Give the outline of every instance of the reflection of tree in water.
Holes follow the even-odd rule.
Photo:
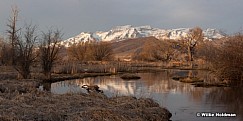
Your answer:
[[[157,81],[157,83],[161,83],[162,80],[169,80],[169,78],[167,74],[167,71],[163,72],[153,73],[141,73],[140,76],[141,76],[143,81],[145,82],[147,86],[151,86],[155,84],[155,81]]]
[[[243,88],[241,87],[235,87],[233,88],[222,88],[211,91],[207,96],[206,100],[212,102],[212,105],[219,104],[223,104],[228,106],[226,108],[225,106],[225,110],[228,112],[226,113],[236,113],[238,117],[239,115],[242,121],[243,119],[243,98],[242,94],[243,92]]]
[[[197,88],[189,84],[185,83],[178,82],[171,79],[171,75],[176,74],[180,75],[181,76],[185,75],[184,76],[188,74],[188,70],[182,70],[184,71],[178,70],[167,70],[163,72],[153,73],[145,73],[141,74],[142,79],[148,88],[150,92],[158,92],[156,93],[165,92],[180,93],[184,94],[189,93],[193,101],[200,102],[202,99],[205,92],[204,91],[202,88]],[[196,74],[200,74],[196,71],[193,71],[193,74],[198,75]]]
[[[134,94],[141,93],[141,94],[146,92],[149,93],[156,93],[167,92],[166,94],[169,92],[174,93],[178,93],[178,92],[183,94],[190,93],[191,99],[192,99],[197,102],[201,101],[203,93],[204,93],[202,89],[198,88],[196,88],[190,84],[178,82],[171,79],[171,75],[173,74],[186,75],[188,74],[188,70],[166,70],[164,71],[152,73],[138,73],[137,75],[141,77],[141,79],[137,80],[124,81],[124,80],[120,78],[120,75],[109,76],[105,76],[91,77],[82,79],[70,80],[56,83],[51,86],[46,84],[45,88],[50,90],[50,87],[54,89],[60,87],[62,87],[69,88],[65,90],[82,90],[81,86],[85,84],[88,85],[98,85],[101,89],[113,92],[120,92],[126,94]],[[192,73],[199,74],[202,72],[198,73],[194,71]]]

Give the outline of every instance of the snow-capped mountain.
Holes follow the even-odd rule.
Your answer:
[[[182,38],[186,36],[190,29],[190,28],[169,29],[165,30],[166,29],[153,28],[150,26],[144,26],[134,27],[130,25],[127,25],[123,26],[118,26],[110,30],[105,32],[101,31],[93,32],[83,32],[76,36],[63,41],[60,44],[65,46],[68,47],[74,43],[92,41],[113,41],[111,40],[119,41],[127,39],[134,38],[144,37],[153,36],[159,39],[173,39],[177,40]],[[224,37],[224,34],[218,30],[214,29],[207,29],[203,31],[204,37],[206,39],[212,40]]]

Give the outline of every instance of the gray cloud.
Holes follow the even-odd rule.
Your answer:
[[[224,30],[228,33],[233,33],[239,31],[243,24],[243,16],[241,16],[241,11],[243,11],[243,0],[129,0],[125,1],[119,0],[20,0],[0,0],[0,34],[3,35],[6,29],[7,18],[10,16],[11,6],[16,4],[20,10],[20,26],[22,26],[24,22],[31,22],[38,25],[41,30],[45,30],[51,26],[60,28],[65,35],[64,39],[75,35],[83,31],[88,31],[107,30],[115,26],[130,24],[135,26],[144,25],[150,25],[154,27],[169,29],[172,28],[186,27],[201,26],[202,28],[206,28],[210,27]]]

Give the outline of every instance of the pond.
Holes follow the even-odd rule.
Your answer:
[[[163,70],[165,71],[154,73],[138,73],[136,74],[142,78],[138,80],[124,80],[119,77],[119,75],[107,76],[96,77],[65,81],[53,83],[49,86],[51,92],[56,94],[73,93],[83,92],[86,93],[86,90],[80,87],[85,84],[91,85],[95,84],[99,86],[101,90],[103,90],[105,95],[110,96],[118,96],[122,95],[135,96],[138,98],[152,98],[162,106],[167,108],[173,115],[171,119],[173,121],[232,121],[243,121],[243,96],[242,98],[243,88],[218,87],[208,88],[199,87],[195,87],[189,84],[175,81],[170,78],[175,75],[186,75],[188,71],[176,70]],[[206,78],[207,72],[203,71],[196,71],[193,73],[202,78]],[[221,117],[217,115],[222,113],[237,115],[232,117]],[[212,117],[201,117],[206,114],[210,116],[215,115]],[[199,117],[196,114],[201,113]]]

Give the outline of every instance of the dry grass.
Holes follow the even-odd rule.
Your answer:
[[[37,91],[37,89],[35,88],[39,87],[41,80],[34,80],[28,79],[30,80],[1,80],[0,83],[0,93],[11,93],[9,94],[15,93],[15,92],[20,94],[24,93],[28,93]]]
[[[109,76],[113,74],[109,73],[81,73],[79,74],[53,74],[51,80],[47,80],[43,79],[42,78],[43,82],[52,82],[50,83],[56,82],[75,79],[80,79],[88,77],[92,77],[103,76]]]
[[[195,77],[172,77],[173,80],[178,81],[185,83],[190,83],[196,87],[229,87],[230,85],[226,82],[215,81],[215,80],[210,82],[208,81],[205,82],[205,81],[199,78]]]
[[[8,91],[0,92],[0,121],[24,121],[28,120],[37,121],[88,121],[86,120],[95,121],[101,121],[105,120],[114,121],[122,121],[126,120],[145,121],[150,120],[159,121],[167,121],[171,115],[168,110],[159,106],[159,104],[150,99],[144,98],[138,99],[134,97],[130,97],[126,96],[109,98],[102,94],[98,93],[82,94],[84,93],[76,94],[72,94],[56,95],[45,92],[40,91],[35,88],[36,84],[34,80],[28,81],[10,80],[12,81],[5,81],[0,84],[7,84],[9,88],[16,89],[13,91]],[[24,88],[28,91],[23,92],[16,87]]]
[[[196,77],[185,77],[187,78],[182,78],[178,81],[186,83],[191,83],[204,82],[204,80],[202,80]]]
[[[107,62],[109,61],[100,62],[102,61],[89,61],[91,62],[81,63],[67,63],[54,66],[53,73],[58,74],[69,74],[88,73],[111,73],[113,74],[130,72],[135,73],[133,72],[156,71],[160,71],[162,70],[154,67],[162,67],[161,63],[154,63],[136,62],[127,62],[111,61]]]
[[[223,82],[219,83],[213,83],[201,82],[197,82],[192,84],[193,85],[196,87],[230,87],[230,85],[226,83]]]
[[[9,66],[0,66],[0,80],[12,79],[16,79],[18,74],[17,73],[17,72],[13,67]]]
[[[120,77],[125,80],[135,79],[139,79],[142,78],[134,74],[124,74]]]

